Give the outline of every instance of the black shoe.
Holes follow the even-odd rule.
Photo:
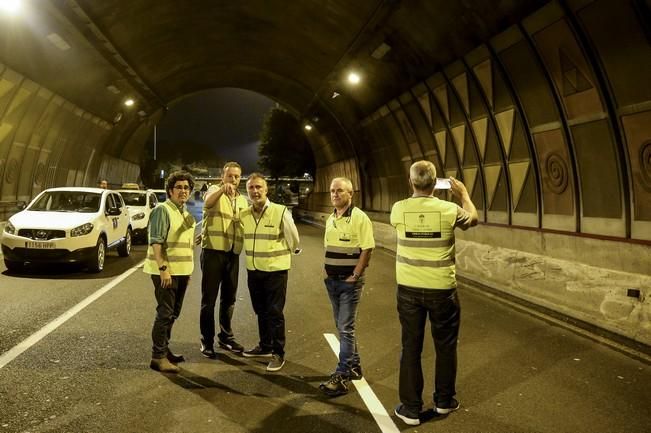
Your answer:
[[[183,355],[172,353],[168,348],[167,356],[166,356],[169,361],[174,364],[179,364],[177,363],[185,362],[185,359]]]
[[[405,423],[409,425],[415,426],[420,425],[420,419],[418,413],[414,413],[407,408],[404,404],[400,404],[394,409],[394,414],[399,418]]]
[[[235,341],[234,339],[226,341],[219,339],[218,341],[219,347],[232,352],[235,353],[240,354],[244,351],[244,347]]]
[[[257,346],[254,348],[249,350],[242,353],[244,357],[263,357],[268,358],[272,357],[272,351],[270,350],[265,350],[260,347],[261,346]]]
[[[216,353],[212,344],[209,344],[205,343],[202,339],[200,350],[203,356],[208,357],[206,358],[214,359],[217,357]]]
[[[347,378],[343,375],[338,372],[333,373],[328,381],[320,384],[319,389],[325,394],[332,397],[347,394],[349,390],[349,382]]]
[[[351,380],[359,380],[363,378],[363,374],[362,370],[361,365],[356,365],[358,366],[355,366],[350,369],[349,378]]]
[[[448,402],[444,403],[438,402],[435,403],[435,411],[439,414],[445,415],[457,410],[460,408],[460,404],[455,398],[451,398]]]

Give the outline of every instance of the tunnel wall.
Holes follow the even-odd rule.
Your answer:
[[[578,1],[552,2],[505,31],[385,103],[358,125],[356,146],[362,197],[356,201],[371,215],[376,225],[376,236],[390,236],[392,230],[386,224],[392,203],[409,195],[408,168],[412,162],[426,158],[434,163],[440,176],[455,176],[464,181],[480,214],[480,226],[461,235],[460,264],[463,274],[487,285],[649,344],[649,275],[651,228],[651,52],[648,5],[640,1]],[[346,162],[328,164],[328,170],[317,174],[320,184],[327,185],[327,176],[344,174]],[[639,298],[628,297],[628,287],[642,290]]]
[[[132,154],[127,154],[131,161],[120,157],[124,149],[118,145],[114,145],[114,149],[108,149],[110,143],[119,143],[120,136],[138,127],[139,122],[125,122],[118,127],[82,109],[53,92],[4,65],[0,64],[0,192],[0,219],[4,219],[13,212],[17,201],[28,201],[44,189],[57,186],[95,186],[99,176],[106,177],[112,185],[118,185],[125,181],[133,182],[139,178],[139,166],[134,161]]]

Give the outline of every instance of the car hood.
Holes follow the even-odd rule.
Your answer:
[[[62,212],[36,211],[22,211],[11,217],[10,221],[17,229],[22,228],[66,229],[70,229],[89,222],[93,221],[98,213],[84,213]]]

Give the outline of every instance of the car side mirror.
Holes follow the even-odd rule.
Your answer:
[[[156,202],[152,201],[151,203],[150,201],[150,208],[152,209],[156,207]]]
[[[112,208],[108,208],[106,212],[108,216],[119,216],[121,213],[120,209],[115,207],[110,207]]]

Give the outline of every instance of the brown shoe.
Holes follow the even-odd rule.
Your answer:
[[[166,358],[156,359],[158,358],[152,358],[150,365],[150,368],[157,371],[165,373],[180,373],[180,368],[172,363]]]

